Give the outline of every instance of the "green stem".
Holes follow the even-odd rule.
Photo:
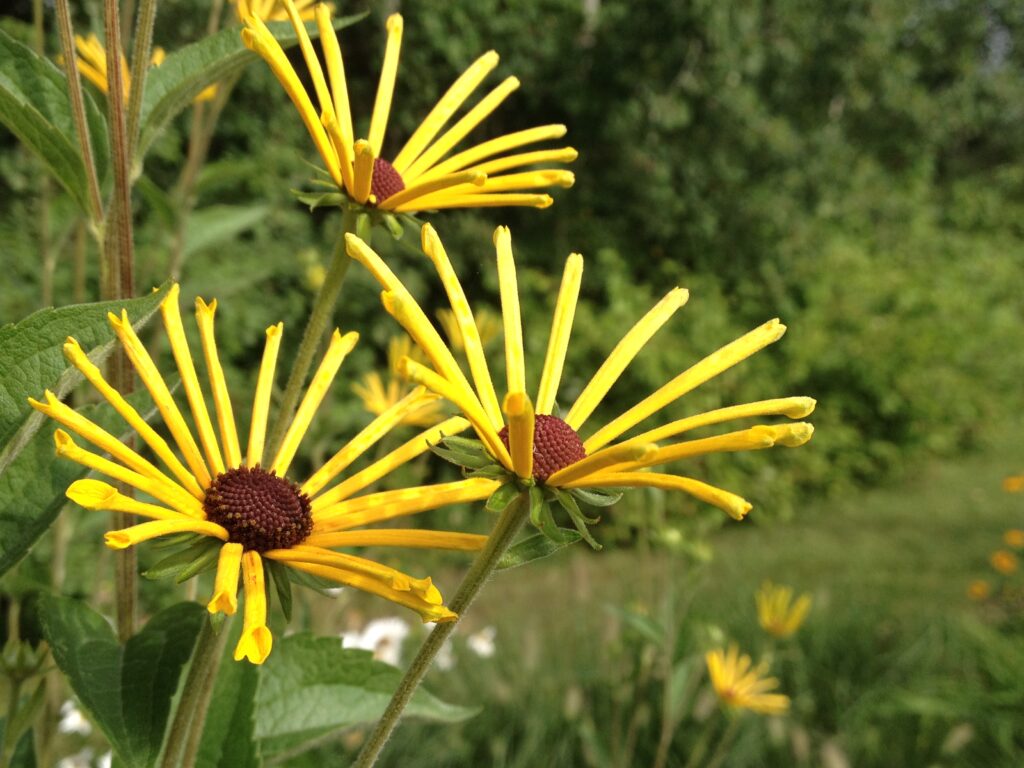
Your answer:
[[[731,745],[738,731],[740,720],[740,715],[738,713],[732,717],[715,750],[710,761],[707,764],[707,768],[718,768],[721,766],[728,754],[728,749]]]
[[[386,710],[365,743],[352,768],[369,768],[374,765],[387,741],[398,724],[405,708],[440,650],[497,566],[500,559],[510,546],[529,513],[529,494],[522,493],[504,510],[484,546],[460,585],[448,607],[459,616],[453,621],[437,624],[422,646],[403,677]]]
[[[174,714],[166,740],[166,748],[159,768],[178,768],[179,764],[185,766],[192,766],[200,744],[202,732],[224,648],[229,632],[230,616],[223,623],[219,632],[214,628],[209,616],[206,616],[195,644],[192,660],[178,704]]]
[[[342,229],[337,240],[326,277],[317,295],[283,394],[277,419],[268,444],[268,457],[275,457],[296,409],[315,355],[321,345],[332,316],[343,282],[351,261],[346,252],[345,235],[352,231],[364,240],[369,239],[371,225],[368,216],[345,209],[342,221]]]
[[[7,768],[10,764],[17,741],[17,735],[12,725],[15,719],[20,701],[22,682],[20,676],[9,680],[8,702],[6,716],[6,725],[3,742],[2,753],[0,757],[0,768]]]
[[[132,53],[129,97],[127,111],[127,128],[128,158],[133,161],[138,138],[141,109],[147,73],[149,68],[152,51],[152,40],[158,0],[143,0],[139,6],[133,37],[134,44]]]
[[[81,82],[78,70],[74,41],[74,36],[69,9],[68,0],[56,0],[57,23],[72,112],[87,182],[89,202],[89,214],[95,234],[102,228],[103,208],[101,195],[84,107]]]

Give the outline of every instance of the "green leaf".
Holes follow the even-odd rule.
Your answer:
[[[194,211],[189,217],[187,231],[183,253],[186,258],[199,250],[206,249],[229,240],[250,229],[266,217],[269,210],[266,206],[259,205],[253,206],[215,205]]]
[[[533,561],[550,556],[581,540],[582,536],[576,531],[565,529],[558,529],[562,532],[559,541],[554,541],[543,533],[537,533],[521,541],[509,548],[499,561],[496,569],[503,570],[517,567]]]
[[[0,30],[0,121],[45,164],[50,173],[88,215],[90,209],[86,172],[81,156],[68,94],[66,77],[54,64]],[[87,93],[83,93],[87,120],[97,172],[102,180],[108,164],[106,125],[101,113]]]
[[[197,768],[257,768],[263,764],[254,736],[256,699],[261,667],[233,661],[233,652],[242,628],[242,621],[233,621],[225,631],[229,632],[211,700],[203,726],[203,732],[196,764]]]
[[[64,359],[61,348],[66,337],[73,333],[96,363],[100,361],[113,349],[113,334],[106,322],[106,311],[127,307],[137,329],[151,316],[165,293],[161,291],[140,299],[78,306],[37,312],[18,324],[0,327],[0,506],[0,574],[5,572],[22,557],[51,523],[66,501],[64,493],[68,485],[86,473],[84,468],[55,455],[51,429],[38,431],[47,418],[28,407],[28,396],[39,397],[47,387],[62,397],[81,376]],[[124,431],[124,423],[108,406],[92,406],[80,411],[117,435]],[[128,399],[141,411],[149,410],[148,394],[143,389]]]
[[[488,499],[484,508],[491,512],[500,513],[519,495],[520,491],[515,482],[507,482],[494,491]]]
[[[32,731],[28,730],[19,738],[9,764],[9,768],[36,768],[37,764],[34,748],[34,743]],[[0,742],[1,744],[6,732],[6,720],[0,717]]]
[[[121,760],[133,768],[153,765],[159,755],[171,705],[183,669],[190,657],[205,611],[197,603],[178,603],[156,614],[140,633],[132,637],[124,647],[120,646],[107,620],[84,604],[67,598],[44,595],[41,599],[40,612],[43,631],[58,666],[67,678],[82,706],[103,731]]]
[[[264,565],[267,577],[273,583],[286,623],[291,621],[293,599],[292,598],[292,584],[288,569],[284,564],[265,558]]]
[[[296,753],[313,745],[314,741],[332,732],[355,724],[375,721],[383,712],[402,676],[398,669],[373,659],[369,651],[343,648],[337,638],[316,638],[306,634],[283,638],[262,668],[256,711],[256,738],[260,740],[263,755],[268,758],[285,752]],[[475,710],[445,703],[420,687],[405,712],[410,715],[448,723],[461,721],[475,714]]]
[[[624,492],[617,490],[598,488],[574,488],[567,491],[578,500],[588,505],[596,507],[606,507],[616,504],[621,498]]]
[[[160,66],[150,70],[147,76],[140,118],[139,157],[144,156],[149,146],[168,122],[179,113],[190,106],[196,96],[212,84],[227,80],[241,72],[246,65],[258,59],[258,55],[250,51],[242,43],[239,26],[232,26],[169,54]],[[290,22],[272,22],[267,25],[284,49],[298,41]],[[363,18],[365,14],[335,18],[334,27],[338,29],[348,26]],[[318,35],[317,24],[307,24],[307,31],[312,39]]]

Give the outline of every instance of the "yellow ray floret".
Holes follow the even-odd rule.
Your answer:
[[[261,556],[253,551],[247,551],[242,556],[242,566],[245,603],[242,634],[236,646],[234,657],[236,661],[244,658],[255,664],[262,664],[270,653],[272,646],[272,635],[266,624],[267,607],[264,576]]]
[[[755,595],[759,623],[764,630],[775,637],[784,638],[793,635],[803,623],[811,607],[811,595],[805,594],[793,601],[794,593],[792,588],[771,583],[767,580]]]
[[[221,612],[227,615],[233,615],[237,610],[237,600],[238,584],[243,554],[243,548],[241,544],[233,543],[226,543],[220,549],[213,593],[207,607],[210,613],[216,613]]]
[[[719,650],[708,652],[705,657],[710,678],[716,693],[723,704],[734,709],[747,709],[762,714],[773,715],[782,714],[788,711],[790,701],[787,696],[768,692],[778,687],[777,678],[763,676],[764,670],[763,664],[754,668],[751,658],[745,654],[740,656],[738,648],[732,644],[727,651]]]
[[[522,479],[530,479],[533,473],[534,429],[534,410],[528,397],[523,392],[513,392],[506,396],[504,408],[509,423],[508,437],[512,468],[516,475]]]

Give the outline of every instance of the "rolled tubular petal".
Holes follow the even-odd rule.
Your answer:
[[[265,553],[267,558],[287,563],[299,562],[324,565],[360,574],[379,580],[388,587],[398,591],[411,592],[432,603],[437,604],[441,602],[440,594],[429,578],[425,579],[416,579],[392,568],[358,556],[336,552],[316,546],[297,545],[287,549],[271,550]]]
[[[411,392],[376,418],[342,448],[303,484],[302,491],[312,498],[355,460],[387,434],[409,413],[421,407],[424,401],[425,388],[418,387]]]
[[[324,4],[318,4],[315,12],[321,42],[330,80],[334,111],[340,135],[343,140],[349,164],[352,162],[354,137],[347,85],[342,54],[336,33],[331,22],[330,8]],[[351,180],[346,178],[346,187],[351,191]],[[351,167],[349,167],[349,176],[351,176]]]
[[[629,442],[657,442],[698,428],[743,418],[779,415],[791,418],[804,418],[814,411],[816,401],[811,397],[791,397],[759,401],[717,409],[681,419],[630,438]]]
[[[57,428],[54,437],[57,455],[68,459],[130,486],[157,499],[183,514],[201,518],[203,514],[202,504],[184,489],[172,482],[148,477],[78,446],[67,432]]]
[[[234,659],[238,661],[244,658],[254,664],[262,664],[270,653],[272,646],[272,635],[266,624],[267,605],[263,567],[260,555],[254,551],[246,551],[242,556],[243,583],[245,595],[244,617],[242,633],[234,653]]]
[[[178,284],[173,284],[166,299],[161,303],[161,311],[165,328],[177,366],[208,464],[216,474],[223,473],[225,466],[194,365],[182,321],[178,302],[179,290]]]
[[[781,338],[787,329],[777,319],[773,319],[709,355],[635,406],[600,429],[583,443],[588,452],[597,450],[615,439],[634,426],[705,382],[742,361],[759,350]]]
[[[373,109],[368,137],[374,156],[380,156],[382,150],[383,140],[389,116],[397,74],[403,29],[403,20],[399,14],[391,14],[386,21],[387,41],[380,79]]]
[[[86,509],[129,513],[157,520],[178,520],[187,516],[178,511],[139,501],[122,494],[114,487],[104,482],[92,479],[84,479],[73,482],[66,492],[67,498]]]
[[[442,605],[429,602],[413,592],[396,590],[388,586],[378,579],[338,568],[317,564],[301,562],[291,562],[290,567],[380,596],[395,603],[409,608],[417,612],[424,622],[442,622],[455,620],[457,616]]]
[[[413,529],[378,529],[372,530],[344,531],[332,533],[314,534],[307,538],[305,543],[311,546],[330,548],[341,547],[368,547],[375,546],[440,549],[466,551],[477,551],[483,548],[489,537],[481,535],[455,532]]]
[[[207,305],[201,298],[196,298],[196,317],[199,328],[207,369],[213,395],[225,456],[225,461],[228,468],[234,468],[242,465],[241,452],[229,392],[220,361],[215,339],[214,324],[217,303],[215,299]]]
[[[262,464],[269,411],[277,360],[283,331],[283,322],[266,328],[266,340],[255,392],[247,452],[247,466],[252,467]]]
[[[508,393],[526,392],[525,364],[520,310],[515,265],[511,247],[511,236],[508,227],[498,227],[494,234],[494,242],[496,249],[499,281],[505,337],[505,350]]]
[[[665,490],[681,491],[721,509],[734,519],[742,520],[753,506],[740,496],[697,480],[686,477],[646,472],[603,472],[588,476],[583,480],[570,483],[568,487],[653,487]]]
[[[440,239],[432,226],[426,223],[421,231],[422,250],[431,259],[446,290],[461,338],[479,399],[494,429],[499,430],[504,424],[496,393],[489,371],[479,331],[472,310]]]
[[[534,410],[528,397],[523,392],[511,393],[506,397],[504,410],[508,418],[509,451],[511,458],[513,472],[522,479],[530,479],[533,473],[534,429]]]
[[[457,188],[470,190],[482,188],[487,180],[487,175],[473,170],[459,172],[420,183],[413,184],[380,202],[378,206],[386,210],[395,209],[432,194],[437,194],[452,188]]]
[[[474,207],[480,208],[491,207],[531,207],[543,209],[552,206],[553,198],[546,194],[509,193],[479,194],[455,194],[448,191],[424,197],[412,202],[397,207],[393,210],[399,213],[420,210],[435,210]]]
[[[487,498],[500,485],[497,481],[475,478],[454,482],[382,492],[343,501],[314,513],[314,534],[342,531],[398,517],[419,513],[450,504],[475,501]]]
[[[624,444],[611,447],[601,452],[591,455],[552,474],[548,477],[547,484],[558,487],[576,481],[585,479],[591,475],[609,467],[648,460],[657,454],[658,448],[655,444]]]
[[[208,612],[214,614],[219,612],[228,615],[234,615],[237,610],[237,598],[239,577],[243,553],[243,545],[236,543],[227,543],[221,546],[215,580],[213,594],[207,606]]]
[[[120,318],[112,313],[108,314],[108,321],[121,342],[127,355],[153,399],[185,460],[201,487],[207,488],[211,481],[211,476],[200,453],[199,448],[158,369],[133,330],[126,311],[122,310],[122,314]]]
[[[536,403],[536,413],[550,415],[554,407],[570,336],[583,273],[583,258],[579,253],[570,254],[566,263],[556,305]]]
[[[99,369],[90,361],[75,339],[69,337],[63,348],[65,356],[101,394],[139,435],[163,462],[182,485],[196,498],[202,498],[203,492],[195,478],[184,464],[179,460],[165,440],[156,432],[124,397],[106,381]]]
[[[344,359],[354,347],[359,337],[357,333],[351,332],[343,335],[336,329],[333,333],[328,349],[306,392],[286,433],[272,467],[273,471],[280,477],[284,477],[305,433]]]
[[[312,509],[315,518],[318,511],[349,497],[359,492],[387,474],[428,450],[444,437],[463,431],[468,425],[466,421],[459,417],[453,417],[426,430],[357,473],[351,476],[313,500]]]
[[[551,150],[542,150],[506,156],[472,166],[470,170],[478,170],[490,176],[509,170],[523,166],[549,162],[570,163],[577,159],[579,151],[570,147]],[[432,171],[420,178],[433,177],[436,172]]]
[[[110,548],[120,550],[160,536],[182,533],[195,533],[220,539],[226,541],[228,537],[227,531],[217,524],[204,520],[182,516],[173,520],[158,520],[144,523],[120,530],[104,533],[105,544]]]
[[[625,335],[616,346],[581,393],[564,420],[576,430],[580,429],[629,364],[654,335],[688,299],[689,292],[679,287],[673,289],[638,322]]]
[[[454,82],[419,126],[396,157],[392,164],[399,173],[405,172],[410,163],[414,161],[489,73],[496,67],[499,61],[499,55],[493,50],[482,55]]]
[[[425,171],[423,175],[438,176],[464,169],[473,166],[490,157],[521,146],[542,141],[563,138],[567,131],[565,125],[555,124],[532,128],[509,134],[481,143],[455,155]]]

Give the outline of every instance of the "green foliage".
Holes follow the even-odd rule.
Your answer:
[[[152,618],[141,632],[134,636],[122,647],[105,619],[80,602],[65,598],[47,596],[42,598],[41,610],[43,629],[57,665],[66,676],[81,703],[107,737],[121,760],[131,768],[153,765],[160,753],[172,701],[183,668],[188,661],[205,611],[196,603],[181,603],[169,607]]]
[[[58,68],[0,29],[0,121],[43,161],[48,171],[76,201],[84,213],[90,212],[85,167],[81,158],[65,77]],[[109,162],[106,124],[94,101],[85,94],[85,108],[97,173],[102,180]]]

